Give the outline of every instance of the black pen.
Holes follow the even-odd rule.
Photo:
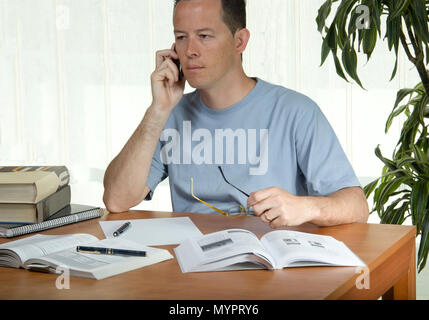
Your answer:
[[[146,255],[146,251],[129,250],[125,249],[105,248],[97,247],[81,246],[77,246],[75,251],[82,253],[98,254],[113,255],[119,255],[136,256],[145,257]]]
[[[129,222],[127,222],[124,224],[112,234],[114,235],[112,236],[116,237],[118,236],[127,230],[131,225],[131,223]]]

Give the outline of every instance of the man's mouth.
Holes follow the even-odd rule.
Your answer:
[[[190,71],[194,71],[202,69],[203,67],[195,65],[189,65],[188,67],[187,65],[187,70]]]

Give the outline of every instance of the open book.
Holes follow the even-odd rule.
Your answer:
[[[174,258],[168,250],[143,246],[134,242],[120,238],[99,240],[94,236],[87,234],[80,234],[62,235],[58,236],[37,234],[37,235],[0,245],[0,266],[9,267],[30,269],[36,271],[55,273],[61,273],[60,271],[68,268],[71,276],[96,279],[98,280],[118,274]],[[111,255],[91,254],[76,252],[76,247],[80,245],[146,251],[146,256],[142,257]]]
[[[251,231],[240,229],[229,229],[195,238],[187,239],[174,249],[180,266],[183,273],[195,272],[258,269],[279,269],[287,267],[318,266],[366,266],[344,243],[329,236],[318,235],[294,231],[278,230],[267,233],[260,240]]]

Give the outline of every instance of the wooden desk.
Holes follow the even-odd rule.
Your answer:
[[[300,231],[329,235],[342,241],[368,265],[370,271],[369,278],[370,289],[357,289],[356,281],[359,276],[361,280],[363,273],[356,273],[355,267],[326,267],[292,268],[274,271],[260,270],[182,274],[176,259],[171,260],[101,280],[94,280],[71,277],[70,282],[70,289],[57,290],[55,284],[58,275],[47,274],[9,268],[0,268],[0,282],[3,288],[0,292],[0,299],[167,299],[185,300],[190,299],[223,299],[228,300],[275,299],[376,299],[380,297],[391,299],[416,299],[415,227],[390,225],[361,224],[357,223],[339,226],[321,228],[310,225],[290,229]],[[90,233],[103,240],[104,235],[98,221],[103,220],[115,220],[189,216],[203,234],[229,228],[241,228],[250,230],[260,236],[271,230],[268,226],[255,217],[225,217],[218,215],[211,215],[138,211],[130,211],[129,213],[109,214],[104,217],[41,232],[46,234]],[[167,248],[174,255],[173,246],[163,246]],[[0,244],[11,240],[0,239]]]

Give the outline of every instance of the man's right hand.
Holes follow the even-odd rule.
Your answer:
[[[178,59],[178,55],[174,50],[174,43],[171,49],[161,50],[156,52],[156,69],[151,75],[152,96],[153,100],[152,105],[163,109],[164,110],[170,111],[175,107],[182,97],[184,90],[186,80],[184,76],[179,82],[179,71],[172,59]]]

